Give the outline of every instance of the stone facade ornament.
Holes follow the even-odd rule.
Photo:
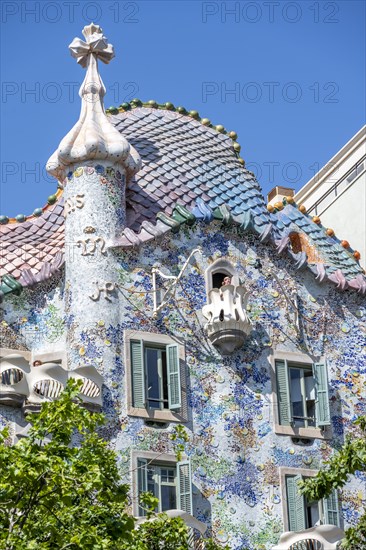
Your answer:
[[[70,197],[65,200],[64,209],[64,214],[66,218],[71,212],[75,212],[76,209],[80,209],[84,207],[84,194],[78,194]]]
[[[219,289],[214,287],[209,293],[209,304],[203,307],[202,312],[207,321],[205,328],[211,342],[225,355],[231,354],[242,346],[246,337],[251,330],[251,325],[245,309],[248,296],[246,289],[242,286],[235,286],[230,284],[226,284]]]
[[[90,298],[94,301],[100,300],[99,299],[102,294],[106,300],[111,301],[112,301],[111,296],[114,292],[116,290],[116,286],[114,283],[108,282],[107,282],[103,284],[99,284],[97,280],[93,283],[95,284],[97,288],[94,294],[90,295]]]
[[[308,549],[335,550],[339,548],[340,541],[344,538],[345,534],[343,530],[333,525],[321,525],[297,532],[292,531],[283,533],[277,546],[272,547],[272,550],[295,550]]]

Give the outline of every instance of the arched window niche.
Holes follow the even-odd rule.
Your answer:
[[[205,277],[207,297],[207,304],[203,307],[202,312],[207,321],[205,327],[208,336],[213,345],[225,355],[229,355],[237,349],[241,348],[245,340],[251,329],[250,322],[246,312],[246,306],[248,294],[244,286],[240,283],[238,275],[234,267],[228,259],[220,258],[211,264],[207,269],[205,273]]]
[[[229,260],[220,258],[211,264],[206,270],[205,275],[206,289],[207,295],[210,302],[210,291],[213,289],[219,289],[225,285],[230,284],[235,287],[240,285],[239,278],[235,269],[231,262]]]

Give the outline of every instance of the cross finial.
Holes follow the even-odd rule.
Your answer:
[[[107,39],[103,34],[102,28],[98,25],[92,23],[84,28],[82,32],[86,40],[86,42],[76,37],[69,46],[71,54],[84,69],[87,64],[88,55],[93,54],[106,64],[108,64],[115,55],[113,45],[108,43]]]
[[[78,38],[74,39],[69,47],[71,54],[83,68],[87,68],[86,75],[79,92],[82,101],[81,112],[79,120],[69,133],[62,140],[58,148],[48,161],[47,168],[48,172],[57,178],[63,180],[70,165],[86,161],[107,161],[123,166],[128,178],[137,172],[141,165],[141,160],[137,152],[111,123],[105,113],[103,99],[106,91],[98,70],[98,58],[107,65],[114,56],[114,49],[103,34],[101,27],[92,23],[84,27],[83,32],[86,42]]]

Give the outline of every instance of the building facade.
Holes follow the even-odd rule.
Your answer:
[[[3,249],[1,270],[2,314],[0,423],[11,426],[10,445],[28,432],[24,413],[59,395],[70,376],[83,379],[82,400],[91,410],[102,409],[109,419],[103,433],[117,451],[125,478],[131,487],[131,512],[141,517],[138,494],[147,489],[159,497],[159,510],[181,509],[204,523],[215,538],[235,549],[271,549],[284,531],[301,531],[320,523],[345,527],[355,524],[365,503],[365,474],[359,473],[341,492],[317,503],[307,503],[297,492],[297,480],[313,475],[350,432],[355,432],[353,420],[365,411],[365,277],[359,263],[327,230],[302,211],[291,197],[268,209],[253,174],[246,171],[234,133],[174,104],[136,101],[103,111],[104,87],[98,72],[97,61],[109,62],[114,52],[97,25],[84,28],[85,41],[75,39],[69,49],[87,73],[81,88],[82,108],[80,118],[48,162],[48,169],[58,180],[58,189],[46,206],[18,219],[0,218]],[[183,424],[188,434],[184,457],[177,464],[171,435],[176,424]]]
[[[304,204],[310,216],[320,216],[324,227],[332,227],[338,237],[348,242],[350,246],[360,254],[360,263],[365,269],[366,265],[366,126],[364,126],[302,189],[296,193],[295,200],[300,204]]]

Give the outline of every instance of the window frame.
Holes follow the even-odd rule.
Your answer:
[[[311,372],[311,376],[314,381],[312,366],[313,365],[301,363],[287,362],[287,367],[290,375],[291,369],[300,371],[300,376],[301,400],[302,406],[305,416],[302,417],[304,421],[305,426],[297,426],[302,428],[317,427],[315,426],[309,426],[308,424],[311,419],[309,415],[307,402],[306,397],[306,392],[305,371]],[[293,419],[301,417],[299,417],[292,414]],[[314,424],[316,420],[315,415],[315,409],[314,412]],[[289,402],[293,405],[293,399]],[[291,379],[291,375],[289,376],[289,383]],[[314,402],[315,404],[315,397]],[[315,387],[314,390],[315,393]]]
[[[191,467],[189,459],[183,457],[181,461],[177,461],[175,455],[164,453],[158,453],[150,451],[145,451],[133,450],[131,453],[131,460],[132,482],[131,486],[132,494],[132,503],[133,513],[135,517],[145,517],[139,515],[139,473],[138,469],[141,462],[146,461],[147,466],[152,465],[163,469],[165,467],[169,469],[174,468],[175,472],[176,504],[176,509],[183,509],[180,505],[183,499],[187,502],[188,510],[182,510],[193,515],[193,499],[192,476]],[[188,470],[189,496],[184,491],[181,477],[180,470],[188,466]],[[161,486],[159,486],[159,495],[161,490]]]
[[[126,374],[127,415],[143,418],[147,420],[161,422],[176,422],[183,423],[188,422],[187,397],[187,377],[185,351],[182,341],[162,334],[128,329],[124,331],[124,344]],[[180,389],[180,408],[172,408],[154,409],[147,406],[143,407],[135,407],[133,401],[133,380],[132,369],[131,342],[140,340],[152,347],[161,348],[165,347],[168,354],[168,346],[176,345],[178,350],[179,373]],[[144,372],[146,376],[146,371],[144,366]]]
[[[305,353],[291,352],[283,350],[277,350],[270,356],[271,372],[272,396],[272,416],[274,424],[274,432],[278,435],[286,435],[298,438],[311,439],[330,439],[332,436],[332,430],[331,425],[320,427],[297,427],[290,425],[285,425],[280,423],[279,406],[279,402],[277,390],[277,382],[276,361],[280,360],[298,364],[299,366],[303,365],[308,367],[321,363],[325,363],[325,358],[313,357]]]
[[[300,476],[307,478],[315,477],[319,470],[299,468],[279,467],[280,481],[280,490],[281,494],[283,523],[285,532],[290,531],[289,518],[289,512],[287,490],[287,485],[286,478],[290,476]],[[324,525],[324,521],[326,513],[326,499],[318,499],[319,513],[319,517]],[[342,521],[341,514],[341,508],[337,497],[337,501],[338,511],[337,509],[339,527]]]

